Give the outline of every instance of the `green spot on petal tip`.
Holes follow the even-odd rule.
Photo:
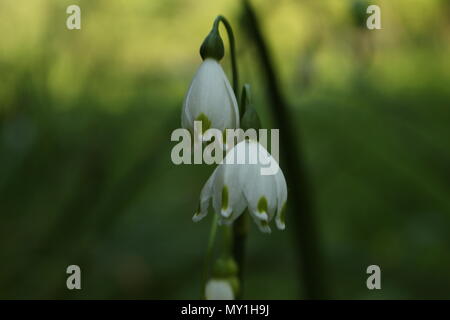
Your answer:
[[[259,200],[257,205],[257,209],[260,213],[267,212],[267,210],[268,206],[266,197],[262,196]]]

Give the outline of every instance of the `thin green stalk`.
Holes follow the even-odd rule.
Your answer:
[[[223,252],[223,257],[230,258],[228,257],[233,257],[233,231],[231,226],[225,225],[224,225],[222,229],[223,229],[223,247],[224,245]]]
[[[237,295],[236,294],[236,299],[242,299],[244,290],[244,277],[245,251],[246,240],[248,233],[248,224],[249,214],[247,210],[233,223],[233,256],[236,263],[238,267],[238,273],[239,285],[240,289]]]
[[[217,231],[218,221],[218,216],[219,215],[215,214],[213,216],[213,220],[211,226],[208,242],[206,255],[205,258],[204,272],[201,289],[201,297],[204,298],[204,289],[205,289],[209,274],[211,261],[212,260],[214,244]]]
[[[222,22],[226,29],[229,41],[230,53],[231,58],[232,76],[232,87],[237,99],[238,99],[238,95],[239,93],[238,91],[239,87],[238,78],[239,80],[237,62],[236,57],[235,40],[231,25],[225,17],[221,15],[220,15],[215,19],[214,23],[214,27],[217,27],[219,22]]]

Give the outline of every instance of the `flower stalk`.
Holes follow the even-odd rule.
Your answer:
[[[215,28],[218,30],[219,21],[220,23],[221,21],[226,29],[229,41],[230,55],[231,59],[232,75],[232,83],[233,91],[238,99],[239,77],[237,63],[236,55],[235,40],[234,34],[231,26],[227,19],[224,16],[220,15],[214,21],[213,29]]]
[[[214,214],[213,219],[211,226],[208,242],[206,254],[205,259],[204,273],[203,276],[201,290],[201,298],[205,298],[204,288],[205,288],[207,283],[210,271],[209,267],[212,261],[214,244],[217,232],[218,220],[218,216]]]

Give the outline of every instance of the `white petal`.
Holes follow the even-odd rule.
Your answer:
[[[275,177],[275,179],[277,187],[277,211],[275,219],[276,224],[278,228],[278,229],[283,230],[285,229],[285,220],[284,216],[285,212],[284,212],[287,199],[287,187],[286,183],[285,178],[281,169],[280,168]]]
[[[219,63],[213,59],[206,59],[199,68],[191,84],[183,104],[184,111],[182,115],[184,115],[183,125],[188,127],[193,126],[193,121],[202,113],[211,121],[211,127],[223,130],[227,128],[234,128],[239,126],[239,116],[236,98],[223,70]],[[187,124],[189,120],[192,124]]]
[[[194,214],[193,218],[192,218],[194,222],[197,222],[204,218],[208,213],[209,206],[210,200],[213,195],[213,186],[218,168],[215,169],[215,170],[209,178],[202,189],[200,196],[200,201],[198,211]]]
[[[244,186],[243,191],[248,203],[250,213],[261,220],[270,220],[274,215],[277,203],[277,192],[275,178],[273,175],[261,175],[260,168],[260,164],[245,164],[245,169],[241,169],[246,173],[240,176],[241,179]],[[259,157],[269,158],[270,156],[267,152],[259,143],[252,141],[247,141],[248,151],[251,154],[259,153]],[[266,206],[262,206],[262,204],[266,204]]]
[[[212,279],[207,282],[205,289],[205,296],[207,300],[232,300],[234,299],[234,295],[233,290],[230,283],[228,281],[224,280],[218,280]]]
[[[269,207],[272,209],[271,204],[272,206],[274,202],[276,208],[280,208],[278,199],[280,194],[284,194],[285,197],[281,204],[285,204],[287,197],[287,193],[286,182],[283,174],[277,162],[265,148],[262,144],[258,143],[257,142],[258,148],[259,165],[264,166],[270,165],[271,169],[275,170],[276,174],[267,175],[263,175],[260,169],[260,173],[262,177],[269,177],[265,180],[271,187],[268,193],[270,194],[271,200]],[[270,210],[269,215],[269,220],[271,220],[275,214],[275,210]],[[272,187],[275,185],[275,188]]]
[[[239,167],[235,165],[220,164],[217,169],[217,173],[213,188],[213,205],[216,213],[221,215],[223,222],[227,224],[232,222],[240,216],[246,207],[246,203],[242,193],[242,188],[239,182]]]
[[[264,220],[262,220],[258,218],[253,215],[252,216],[252,217],[254,221],[258,227],[261,232],[266,233],[271,233],[271,229],[268,223],[268,221]]]
[[[194,118],[193,120],[187,109],[187,103],[190,99],[190,95],[192,84],[191,87],[189,89],[183,102],[182,110],[181,115],[181,121],[182,127],[191,131],[192,132],[193,132],[194,126]]]
[[[228,79],[222,69],[221,68],[222,72],[223,80],[225,85],[229,100],[231,101],[231,110],[233,115],[232,116],[232,122],[225,128],[239,128],[240,126],[240,117],[238,105],[235,94],[228,80]]]

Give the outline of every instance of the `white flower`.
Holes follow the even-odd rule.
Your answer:
[[[285,228],[284,211],[287,198],[287,188],[284,176],[276,161],[261,144],[252,140],[243,140],[229,151],[224,160],[215,170],[206,183],[201,192],[199,208],[193,217],[193,221],[197,222],[207,215],[210,201],[212,200],[214,211],[220,216],[219,223],[230,224],[240,216],[246,207],[262,232],[270,233],[271,230],[268,223],[275,215],[275,221],[277,228],[282,230]],[[271,175],[262,175],[260,170],[265,163],[277,168],[276,173]],[[256,156],[258,161],[252,163],[251,159],[256,160]]]
[[[194,133],[194,120],[202,121],[203,126],[202,131],[205,131],[210,128],[215,128],[223,131],[227,129],[239,128],[239,112],[236,98],[228,80],[221,66],[217,60],[210,58],[206,58],[200,66],[192,82],[184,100],[183,105],[181,119],[182,117],[182,127]],[[201,132],[195,132],[196,137],[203,133]]]
[[[212,279],[207,282],[205,289],[205,296],[207,300],[234,300],[234,295],[232,287],[229,281],[218,279]]]

